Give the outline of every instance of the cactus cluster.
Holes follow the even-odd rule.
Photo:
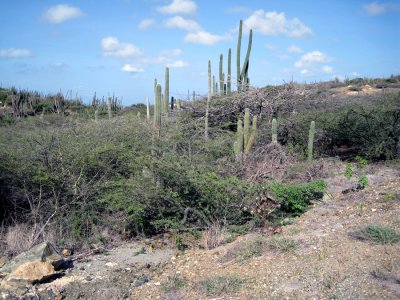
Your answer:
[[[250,108],[245,108],[244,122],[240,119],[238,120],[237,125],[237,133],[236,140],[234,144],[234,150],[235,156],[237,161],[242,161],[250,153],[256,137],[257,131],[257,116],[253,116],[251,130],[250,127]]]

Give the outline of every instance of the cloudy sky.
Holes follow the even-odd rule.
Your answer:
[[[321,1],[301,0],[236,0],[222,1],[194,0],[117,0],[53,1],[12,0],[0,2],[1,19],[0,34],[0,86],[5,87],[15,86],[22,89],[36,90],[47,93],[72,91],[73,95],[78,95],[88,102],[95,92],[100,96],[116,95],[123,98],[124,105],[145,101],[146,94],[152,99],[154,77],[163,83],[166,65],[170,68],[170,95],[185,98],[189,90],[205,96],[207,89],[207,62],[211,60],[213,74],[217,75],[220,52],[224,55],[224,69],[227,74],[227,50],[232,47],[233,75],[236,74],[236,52],[238,25],[241,18],[244,22],[244,33],[242,43],[242,61],[247,48],[248,32],[251,27],[254,31],[249,73],[252,85],[260,87],[270,84],[279,84],[292,79],[301,82],[328,80],[333,78],[378,77],[400,74],[400,1],[325,0]]]

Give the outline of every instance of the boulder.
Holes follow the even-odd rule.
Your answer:
[[[28,251],[22,253],[6,263],[0,270],[0,274],[6,275],[0,285],[0,290],[8,290],[20,295],[26,292],[27,288],[33,284],[39,283],[47,280],[58,273],[55,270],[64,263],[63,258],[58,254],[53,245],[48,242],[44,242],[32,248]]]
[[[44,242],[35,246],[29,250],[20,254],[11,260],[7,262],[4,266],[0,268],[0,273],[8,273],[8,274],[12,273],[20,266],[28,262],[48,262],[56,269],[64,263],[63,257],[59,254],[57,252],[52,244],[48,242]]]

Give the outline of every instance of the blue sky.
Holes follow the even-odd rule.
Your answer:
[[[115,95],[123,99],[124,106],[140,102],[144,103],[147,95],[152,99],[154,77],[163,84],[166,65],[170,67],[170,95],[183,98],[194,90],[199,95],[207,95],[207,65],[209,58],[212,63],[212,73],[217,75],[220,52],[224,55],[224,69],[227,74],[227,50],[232,47],[232,74],[236,74],[236,52],[238,25],[241,18],[244,22],[244,33],[242,43],[242,62],[246,51],[249,27],[254,30],[249,72],[252,85],[260,87],[270,84],[279,84],[292,79],[301,82],[328,80],[333,78],[378,77],[400,74],[400,1],[378,2],[355,0],[326,0],[322,1],[274,0],[221,1],[191,0],[118,0],[52,1],[13,0],[0,2],[1,19],[0,34],[0,83],[2,87],[15,86],[22,89],[38,90],[44,93],[70,92],[88,102],[96,91],[98,96]]]

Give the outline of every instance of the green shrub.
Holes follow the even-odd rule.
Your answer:
[[[269,243],[269,247],[274,250],[278,250],[280,251],[287,252],[295,250],[297,246],[295,241],[291,239],[283,238],[272,238]]]
[[[326,184],[321,180],[319,180],[304,184],[292,185],[287,185],[280,183],[276,183],[269,186],[269,189],[275,193],[277,199],[281,204],[281,210],[291,213],[302,213],[305,211],[311,200],[316,199],[322,196],[322,192],[326,189]]]

